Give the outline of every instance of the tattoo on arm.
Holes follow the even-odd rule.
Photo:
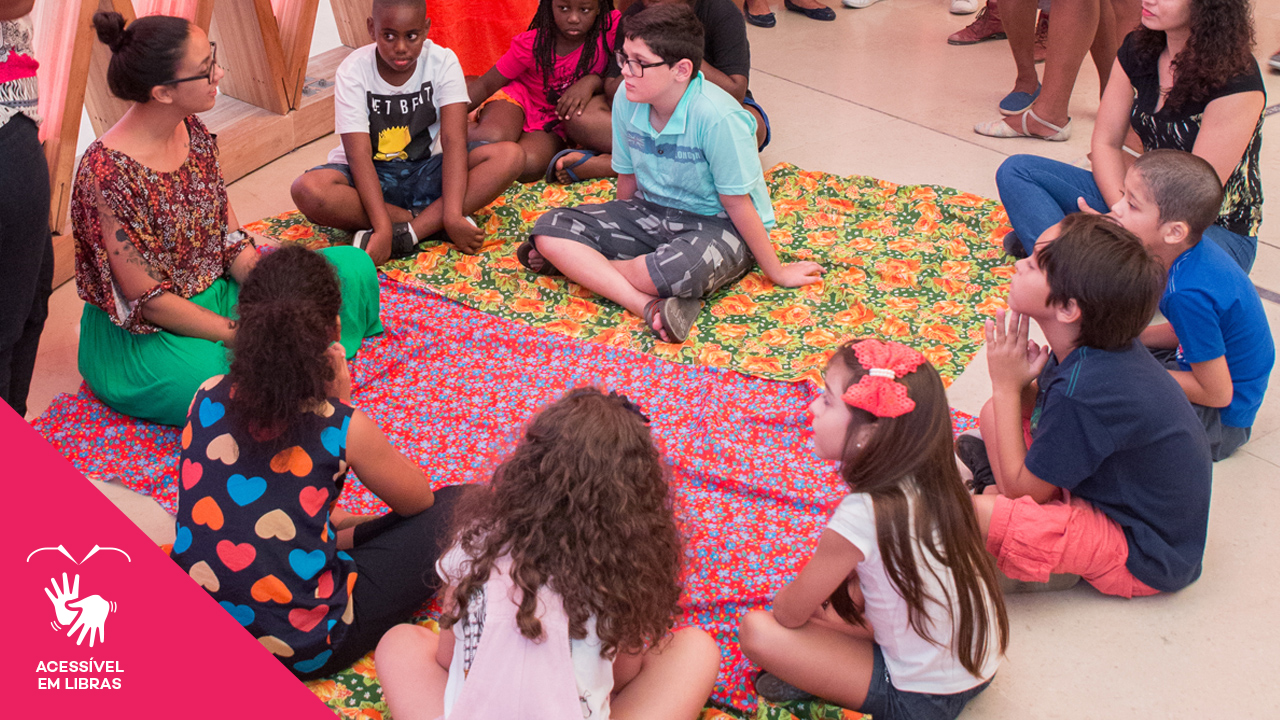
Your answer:
[[[141,268],[149,277],[158,282],[164,281],[163,279],[140,254],[127,234],[123,229],[117,229],[116,238],[120,245],[113,255],[122,256],[127,263]]]

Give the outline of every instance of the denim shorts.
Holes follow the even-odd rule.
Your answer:
[[[871,715],[876,720],[954,720],[970,700],[986,689],[991,683],[990,679],[968,690],[953,694],[937,694],[902,691],[893,686],[879,645],[874,645],[874,663],[871,682],[867,697],[860,710]]]
[[[401,160],[373,162],[380,184],[385,202],[415,213],[422,210],[442,196],[442,178],[443,154],[437,153],[424,160],[414,161]],[[331,163],[318,166],[311,170],[331,169],[340,172],[344,175],[348,183],[354,187],[354,182],[348,164]]]

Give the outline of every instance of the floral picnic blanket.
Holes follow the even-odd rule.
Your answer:
[[[999,203],[943,186],[899,185],[870,178],[805,171],[784,162],[766,173],[777,221],[771,236],[782,262],[812,260],[827,268],[822,282],[796,289],[778,288],[758,270],[712,296],[685,344],[661,343],[644,329],[642,319],[562,278],[538,276],[521,267],[514,254],[538,216],[551,207],[608,201],[615,196],[611,179],[572,185],[518,184],[474,216],[489,238],[479,254],[466,256],[446,245],[427,246],[414,257],[391,262],[383,270],[396,281],[424,288],[490,314],[540,327],[569,337],[633,349],[679,363],[731,369],[763,378],[791,381],[817,379],[829,353],[842,339],[859,334],[901,340],[924,352],[948,383],[960,374],[983,340],[982,321],[1004,305],[1005,285],[1011,274],[999,240],[1007,229],[1008,217]],[[351,242],[348,233],[312,225],[295,211],[249,224],[251,229],[284,241],[316,247]]]
[[[755,670],[739,650],[736,639],[737,619],[748,610],[765,607],[811,553],[829,513],[846,491],[829,465],[814,458],[805,410],[815,390],[807,384],[767,380],[717,368],[694,367],[599,343],[585,343],[476,311],[409,286],[385,280],[382,285],[384,335],[368,339],[352,364],[354,402],[384,430],[397,448],[421,466],[434,487],[485,481],[517,442],[523,426],[539,410],[571,388],[587,384],[625,393],[644,408],[667,465],[687,556],[683,621],[700,625],[718,640],[722,654],[721,673],[706,720],[725,714],[771,720],[856,717],[830,707],[803,703],[784,707],[758,704],[751,685]],[[112,411],[83,389],[78,395],[60,395],[33,426],[83,474],[119,478],[126,486],[152,497],[171,512],[175,509],[180,430],[133,420]],[[387,713],[369,656],[349,669],[309,686],[342,717],[371,720]],[[351,476],[340,500],[344,509],[361,514],[384,512],[386,507]],[[974,425],[971,417],[954,414],[956,431]]]

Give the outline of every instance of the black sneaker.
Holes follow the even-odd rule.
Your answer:
[[[803,701],[816,699],[815,695],[805,692],[767,672],[760,672],[755,681],[755,687],[757,694],[770,702],[779,703]]]
[[[1019,237],[1015,232],[1012,230],[1003,237],[1003,247],[1007,255],[1011,256],[1016,259],[1023,259],[1029,256]]]
[[[974,495],[981,495],[986,488],[995,484],[994,476],[984,442],[981,438],[971,435],[960,435],[955,442],[955,453],[973,475],[971,489]]]
[[[415,255],[417,246],[420,242],[415,238],[409,223],[393,223],[390,259],[398,259]],[[353,236],[353,246],[368,252],[368,245],[373,233],[371,229],[357,231]]]

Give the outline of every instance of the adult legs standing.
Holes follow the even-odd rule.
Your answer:
[[[35,122],[20,113],[0,127],[0,224],[0,284],[7,297],[0,305],[0,399],[7,403],[20,415],[25,415],[27,397],[41,333],[47,316],[53,269],[51,238],[48,222],[50,203],[49,173]]]

